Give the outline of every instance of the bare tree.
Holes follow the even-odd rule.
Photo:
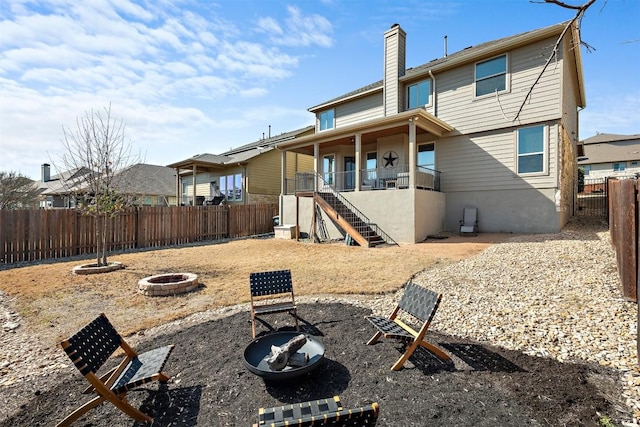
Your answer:
[[[66,190],[75,198],[78,208],[85,214],[95,217],[96,251],[97,266],[107,265],[107,238],[109,219],[116,216],[132,203],[127,195],[120,192],[123,183],[119,182],[122,176],[119,172],[138,162],[140,158],[131,156],[131,143],[125,136],[125,126],[122,120],[117,120],[112,117],[110,105],[102,111],[91,110],[76,119],[76,128],[72,129],[63,127],[63,143],[66,153],[60,157],[64,168],[69,171],[81,171],[71,180],[63,182]]]
[[[32,207],[37,205],[38,190],[34,182],[27,177],[19,173],[12,171],[6,172],[0,170],[0,209],[11,209]]]
[[[529,0],[533,3],[538,3],[553,4],[571,10],[576,10],[575,16],[567,22],[562,32],[558,38],[553,48],[552,52],[541,71],[534,82],[529,89],[516,114],[512,121],[516,121],[519,117],[533,91],[533,90],[540,80],[545,71],[551,63],[554,58],[557,58],[559,46],[560,46],[565,35],[576,22],[580,23],[586,11],[597,0],[589,0],[583,4],[579,5],[572,5],[559,0],[542,0],[538,1],[534,0]],[[573,48],[579,49],[580,45],[584,45],[589,50],[594,49],[584,41],[579,40],[579,45]]]

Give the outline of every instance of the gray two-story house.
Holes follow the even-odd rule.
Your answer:
[[[586,106],[581,63],[579,31],[575,24],[562,23],[556,25],[473,46],[413,68],[405,67],[406,34],[397,23],[384,33],[383,79],[310,108],[316,119],[316,133],[279,144],[284,171],[288,152],[304,153],[314,157],[314,170],[291,179],[282,175],[281,224],[296,224],[300,231],[315,230],[322,223],[331,239],[349,235],[360,244],[369,245],[379,238],[400,243],[421,242],[429,235],[445,231],[457,231],[464,207],[477,207],[480,232],[541,233],[559,231],[573,214],[576,196],[578,111]]]

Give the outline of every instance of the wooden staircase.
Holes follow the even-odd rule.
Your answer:
[[[376,226],[365,221],[352,209],[343,202],[332,192],[326,192],[320,191],[313,194],[314,200],[317,204],[337,226],[341,227],[347,234],[361,246],[366,247],[374,247],[388,243],[396,244],[392,239],[391,242],[385,241],[377,230]],[[387,236],[388,240],[391,239]]]

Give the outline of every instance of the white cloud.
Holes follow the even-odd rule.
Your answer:
[[[257,24],[259,32],[268,33],[271,41],[276,45],[302,47],[314,46],[315,45],[322,47],[331,47],[333,43],[332,33],[333,29],[331,22],[325,18],[317,14],[305,15],[301,13],[300,9],[294,6],[288,6],[287,9],[289,15],[286,19],[284,25],[280,25],[274,18],[261,18]]]
[[[283,22],[267,15],[260,20],[261,31],[268,31],[269,37],[257,37],[255,30],[247,31],[245,23],[235,23],[220,15],[221,5],[175,0],[144,1],[116,0],[43,0],[37,3],[17,0],[0,13],[0,142],[4,153],[0,160],[0,170],[22,170],[36,179],[41,164],[58,155],[61,148],[62,126],[73,126],[77,117],[92,109],[99,109],[111,104],[113,113],[125,121],[127,132],[143,151],[150,153],[160,165],[168,163],[165,159],[187,157],[182,151],[216,152],[216,144],[223,140],[222,150],[257,139],[259,135],[246,124],[255,122],[256,117],[246,112],[238,100],[263,100],[252,105],[263,105],[275,83],[290,76],[299,65],[299,55],[309,54],[299,49],[306,46],[323,47],[332,45],[330,22],[318,15],[306,15],[298,8],[288,8]],[[301,123],[310,121],[307,111],[285,111],[270,107],[254,112],[265,123],[281,124],[281,131],[287,131],[285,123],[293,117]],[[290,46],[295,46],[298,52],[292,52]]]
[[[640,134],[640,128],[637,127],[640,122],[640,91],[628,91],[625,93],[610,93],[608,96],[589,98],[587,108],[580,113],[580,139],[585,139],[598,133],[627,134]]]

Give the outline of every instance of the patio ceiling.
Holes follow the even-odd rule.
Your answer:
[[[317,143],[327,147],[352,143],[355,134],[361,134],[361,141],[362,145],[374,143],[380,138],[393,135],[409,133],[409,120],[414,118],[416,126],[416,135],[429,133],[439,137],[453,130],[453,127],[422,109],[416,109],[397,114],[390,117],[385,117],[326,131],[303,137],[277,145],[278,149],[312,155],[314,151],[314,145]]]

